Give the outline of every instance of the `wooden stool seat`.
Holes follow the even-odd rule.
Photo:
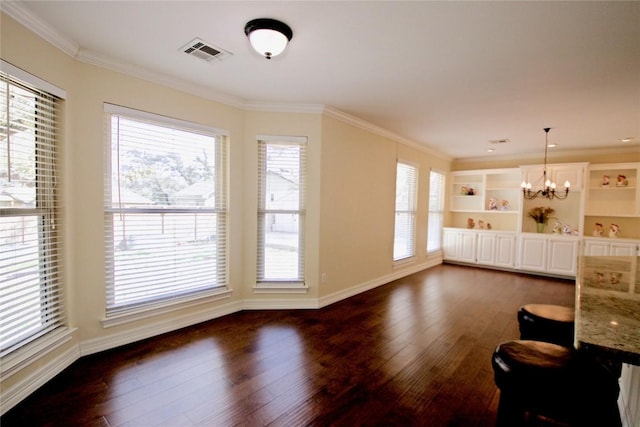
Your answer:
[[[567,347],[573,347],[575,324],[575,313],[573,308],[564,306],[544,304],[528,304],[522,306],[518,311],[518,318],[521,340],[535,340],[553,343]]]
[[[494,352],[492,359],[495,382],[500,391],[500,398],[496,426],[501,427],[511,427],[524,426],[534,419],[545,419],[571,426],[598,425],[615,427],[621,425],[616,401],[619,390],[616,378],[591,359],[587,359],[571,348],[547,342],[527,340],[515,340],[501,343]]]

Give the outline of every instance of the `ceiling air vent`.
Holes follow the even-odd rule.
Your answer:
[[[214,59],[221,60],[226,57],[232,54],[229,52],[214,46],[198,38],[196,38],[181,48],[182,51],[190,55],[211,63]]]
[[[510,141],[509,139],[503,138],[505,139],[500,139],[490,140],[489,143],[492,144],[500,144],[509,143]]]

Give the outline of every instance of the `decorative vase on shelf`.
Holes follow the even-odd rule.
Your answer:
[[[536,229],[537,233],[544,233],[545,228],[545,224],[544,223],[540,223],[536,222]]]

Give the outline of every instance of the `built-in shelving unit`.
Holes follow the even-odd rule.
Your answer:
[[[452,226],[459,228],[469,228],[469,219],[473,220],[474,229],[488,229],[510,231],[517,230],[520,201],[520,180],[521,176],[519,167],[509,169],[496,169],[453,172],[451,176],[451,185],[450,210],[452,214]]]
[[[585,236],[598,236],[596,223],[602,225],[602,237],[608,237],[613,224],[620,229],[618,238],[640,239],[640,190],[639,185],[640,163],[618,163],[616,164],[593,164],[589,166],[587,177],[587,194],[585,208]]]
[[[565,277],[575,277],[577,270],[576,260],[580,254],[614,256],[640,254],[640,163],[599,164],[577,163],[547,164],[547,176],[563,191],[565,181],[572,183],[567,199],[549,199],[540,196],[532,201],[523,197],[520,185],[522,181],[532,182],[535,190],[541,188],[543,166],[539,165],[526,165],[519,168],[455,171],[450,174],[450,213],[443,236],[444,257],[447,261]],[[529,209],[539,206],[553,208],[555,212],[542,233],[538,232],[535,221],[528,216]],[[609,237],[609,226],[616,223],[622,231],[618,237]],[[602,237],[594,237],[595,223],[603,224]]]

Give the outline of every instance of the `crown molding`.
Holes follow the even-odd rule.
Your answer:
[[[35,16],[24,6],[22,2],[14,1],[0,1],[0,10],[37,35],[42,38],[73,58],[75,58],[81,47],[72,40],[63,35],[39,18]]]
[[[324,110],[326,106],[319,104],[296,104],[274,103],[268,103],[256,101],[248,101],[243,104],[243,109],[249,111],[271,112],[288,113],[300,113],[321,114]]]
[[[186,82],[171,76],[166,75],[128,64],[99,55],[96,55],[81,48],[75,59],[85,63],[116,72],[153,83],[178,90],[190,94],[238,108],[243,108],[244,100],[240,98],[208,89],[204,87]]]
[[[440,158],[447,161],[452,161],[453,158],[445,154],[431,148],[425,145],[420,144],[392,132],[388,130],[361,119],[331,107],[325,107],[324,114],[328,116],[362,129],[371,132],[380,136],[388,138],[426,153]]]

